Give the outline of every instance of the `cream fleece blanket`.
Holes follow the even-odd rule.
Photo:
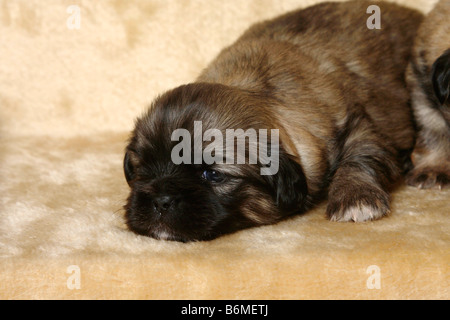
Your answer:
[[[156,95],[170,88],[192,81],[223,47],[232,43],[251,23],[318,2],[313,0],[177,0],[125,1],[115,0],[93,1],[67,0],[0,0],[0,299],[352,299],[449,299],[450,227],[450,191],[420,191],[403,185],[393,194],[393,215],[381,221],[359,225],[330,223],[325,218],[325,204],[303,216],[272,226],[244,231],[212,242],[185,244],[163,242],[136,236],[125,228],[122,209],[129,190],[122,173],[123,150],[134,119],[142,113]],[[431,0],[397,1],[427,12],[435,2]]]

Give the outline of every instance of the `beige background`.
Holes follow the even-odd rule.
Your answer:
[[[311,0],[229,0],[74,1],[0,0],[0,299],[111,298],[164,299],[307,299],[428,298],[449,299],[449,232],[450,191],[420,191],[402,185],[393,196],[392,216],[379,222],[358,225],[329,223],[324,217],[325,204],[305,215],[273,226],[245,231],[209,243],[177,244],[138,237],[125,229],[122,209],[129,190],[122,173],[123,151],[135,118],[143,112],[156,95],[175,86],[192,81],[223,47],[231,43],[253,22],[318,2]],[[382,290],[367,290],[367,269],[370,265],[380,266]],[[78,265],[81,271],[81,290],[67,289],[67,267]],[[70,15],[65,11],[73,3],[81,8],[81,29],[69,30],[66,24]],[[431,9],[435,1],[422,0],[398,1],[425,12]]]

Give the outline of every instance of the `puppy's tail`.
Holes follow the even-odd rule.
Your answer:
[[[434,91],[439,102],[443,106],[450,102],[450,49],[448,49],[442,56],[438,58],[438,60],[434,63],[432,71],[432,82]]]

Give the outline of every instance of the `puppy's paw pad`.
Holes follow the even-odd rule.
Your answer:
[[[327,215],[331,221],[340,222],[354,222],[358,223],[377,220],[382,218],[390,213],[389,199],[389,195],[382,191],[378,191],[374,192],[370,192],[362,194],[350,193],[339,198],[330,198],[327,210]]]
[[[450,186],[450,172],[446,172],[445,170],[439,170],[439,168],[432,168],[428,167],[419,169],[417,168],[413,169],[406,177],[406,181],[408,185],[416,187],[420,189],[432,189],[434,188],[443,189]]]

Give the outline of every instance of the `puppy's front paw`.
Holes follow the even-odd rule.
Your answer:
[[[450,185],[450,170],[446,170],[441,167],[421,167],[415,168],[407,174],[406,179],[407,184],[416,187],[420,189],[431,189],[435,188],[444,189]]]
[[[327,210],[327,215],[331,221],[342,222],[364,222],[381,219],[382,218],[390,213],[390,198],[388,193],[380,189],[367,186],[369,187],[362,187],[359,189],[349,188],[330,194]]]

